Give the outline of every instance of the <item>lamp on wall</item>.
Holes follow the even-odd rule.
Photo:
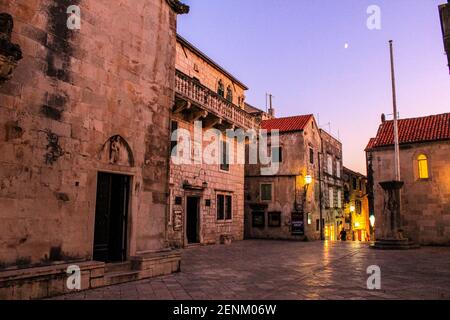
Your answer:
[[[373,215],[372,214],[369,218],[370,224],[373,229],[375,225],[375,216]]]

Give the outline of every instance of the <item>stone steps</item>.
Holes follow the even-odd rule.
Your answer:
[[[105,281],[105,285],[113,285],[128,282],[139,280],[139,271],[117,271],[119,272],[114,272],[106,273],[104,277]]]
[[[105,273],[109,273],[122,272],[131,271],[132,269],[132,265],[131,261],[127,261],[125,262],[113,263],[109,263],[105,265]]]
[[[406,250],[417,249],[421,247],[417,244],[407,239],[381,239],[383,240],[378,240],[373,244],[370,246],[372,249],[385,250]]]

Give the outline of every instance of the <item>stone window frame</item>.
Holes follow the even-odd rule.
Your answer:
[[[270,203],[274,201],[274,183],[272,182],[260,182],[259,190],[260,194],[260,200],[261,202]],[[270,185],[271,187],[271,198],[272,199],[268,200],[263,199],[262,194],[263,196],[262,187],[264,185]]]

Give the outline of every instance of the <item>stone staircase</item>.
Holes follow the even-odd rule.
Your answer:
[[[104,274],[105,285],[113,285],[133,281],[139,280],[139,270],[133,270],[133,265],[131,261],[126,261],[128,262],[114,263],[105,265],[105,276]]]

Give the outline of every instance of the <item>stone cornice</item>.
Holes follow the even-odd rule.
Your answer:
[[[178,0],[166,0],[166,1],[173,10],[178,14],[185,14],[189,13],[190,7],[182,3]]]

